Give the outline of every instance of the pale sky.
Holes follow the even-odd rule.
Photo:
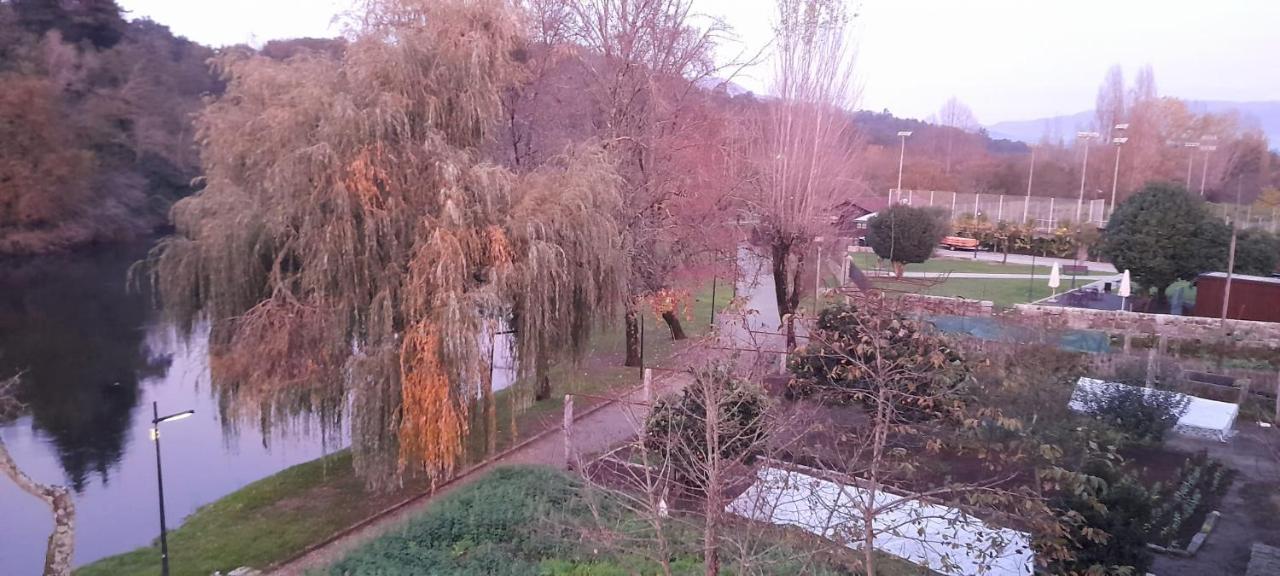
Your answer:
[[[935,112],[952,94],[970,106],[982,124],[1073,113],[1092,108],[1099,82],[1110,65],[1121,64],[1130,79],[1141,64],[1153,65],[1160,94],[1200,100],[1280,100],[1280,35],[1280,2],[1272,0],[874,0],[849,1],[858,14],[853,33],[859,44],[857,83],[864,87],[860,107],[872,110],[888,109],[899,116],[924,118]],[[303,36],[334,36],[342,30],[334,20],[353,0],[118,0],[132,17],[147,16],[194,40],[213,46]],[[725,46],[725,55],[766,45],[772,36],[773,3],[769,0],[693,0],[698,11],[725,19],[738,35],[742,46]],[[738,83],[764,93],[771,67],[766,64],[747,71]]]

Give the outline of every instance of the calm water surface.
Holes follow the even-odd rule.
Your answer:
[[[196,416],[163,425],[163,441],[167,514],[170,528],[201,506],[243,486],[292,465],[313,459],[342,445],[342,439],[323,441],[318,434],[264,437],[253,428],[231,435],[225,432],[209,387],[205,333],[179,334],[159,321],[143,297],[125,290],[127,267],[146,253],[147,245],[117,246],[81,255],[44,258],[24,263],[0,261],[0,377],[25,372],[20,397],[27,407],[23,417],[0,427],[0,434],[17,463],[38,481],[69,486],[76,491],[77,520],[76,565],[149,544],[158,534],[154,445],[149,440],[151,401],[158,401],[162,414],[195,408]],[[0,475],[0,575],[17,576],[41,573],[45,545],[52,524],[48,508]],[[182,550],[171,550],[172,562],[181,563]]]

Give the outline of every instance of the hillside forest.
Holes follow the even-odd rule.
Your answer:
[[[230,55],[256,55],[275,61],[312,57],[341,58],[347,39],[301,39],[270,42],[259,48],[244,46],[209,48],[175,35],[162,24],[125,14],[115,0],[0,0],[0,255],[31,255],[150,235],[167,226],[171,204],[203,186],[196,118],[207,102],[224,92]],[[1233,202],[1238,191],[1245,202],[1273,203],[1280,180],[1277,158],[1260,130],[1234,114],[1194,114],[1184,101],[1157,94],[1154,72],[1146,67],[1128,86],[1118,66],[1106,75],[1099,89],[1093,155],[1084,187],[1087,198],[1105,198],[1111,191],[1115,135],[1128,137],[1119,164],[1117,188],[1122,199],[1152,180],[1182,181],[1192,171],[1192,190],[1203,184],[1209,200]],[[921,120],[897,118],[889,110],[849,112],[845,120],[858,151],[849,158],[858,177],[846,180],[844,197],[878,196],[896,185],[899,154],[905,155],[903,188],[1075,198],[1081,187],[1082,147],[1073,135],[1048,130],[1035,145],[991,138],[963,102],[951,97],[934,116]],[[503,100],[505,120],[501,136],[490,141],[485,151],[503,165],[526,170],[561,152],[566,145],[608,133],[610,104],[578,96],[592,93],[609,58],[603,45],[586,45],[540,17],[527,52],[521,47],[522,74]],[[733,67],[709,61],[703,49],[696,58],[665,72],[668,91],[691,88],[697,97],[679,96],[679,123],[662,123],[674,149],[682,150],[697,140],[720,139],[769,98],[737,89],[731,81]],[[1122,135],[1102,128],[1121,123],[1130,126]],[[700,174],[699,186],[711,188],[714,175]],[[1184,146],[1193,140],[1216,144],[1198,150]],[[902,150],[897,132],[913,131]],[[1034,187],[1027,187],[1034,162]]]

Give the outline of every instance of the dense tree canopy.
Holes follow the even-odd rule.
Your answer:
[[[1119,205],[1111,219],[1101,241],[1100,253],[1120,270],[1130,270],[1134,280],[1144,287],[1156,289],[1161,299],[1165,288],[1177,280],[1194,278],[1202,272],[1225,269],[1230,232],[1226,225],[1209,211],[1201,199],[1187,192],[1182,186],[1162,183],[1148,185],[1140,192]]]
[[[125,238],[162,223],[164,214],[174,199],[188,193],[191,180],[199,174],[191,119],[205,95],[220,89],[206,62],[213,51],[172,35],[167,28],[146,20],[125,23],[114,0],[17,0],[0,3],[0,255],[47,252],[97,241]]]
[[[1258,229],[1245,229],[1238,232],[1234,272],[1241,274],[1268,276],[1276,272],[1280,259],[1280,238],[1273,234]]]
[[[234,415],[268,423],[302,411],[321,413],[331,426],[340,426],[350,399],[352,441],[357,467],[372,484],[391,482],[398,472],[426,470],[434,481],[449,475],[462,457],[470,407],[485,391],[488,335],[506,325],[517,333],[514,350],[522,375],[544,370],[550,357],[563,350],[581,350],[593,322],[609,311],[625,288],[618,237],[619,181],[601,150],[581,146],[522,176],[481,160],[478,150],[491,138],[500,112],[499,96],[521,73],[513,58],[523,33],[517,14],[502,0],[406,1],[371,2],[364,26],[339,59],[324,53],[305,54],[283,62],[260,56],[231,53],[219,63],[229,83],[226,96],[212,103],[198,119],[207,187],[173,209],[178,234],[159,245],[149,261],[163,306],[183,324],[209,317],[213,377]]]
[[[902,275],[904,265],[908,263],[920,263],[928,260],[949,229],[949,223],[946,214],[937,209],[914,207],[902,204],[894,204],[869,220],[866,240],[879,258],[892,262],[898,276]]]

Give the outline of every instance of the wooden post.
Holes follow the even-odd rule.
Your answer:
[[[652,368],[646,368],[643,372],[643,400],[646,405],[652,406],[654,399],[652,385]]]
[[[1168,339],[1167,335],[1160,335],[1158,339],[1158,347],[1159,355],[1162,357],[1166,355],[1168,346]]]
[[[1145,388],[1152,388],[1154,383],[1155,375],[1157,348],[1154,347],[1148,350],[1148,356],[1146,373],[1145,384]]]
[[[1275,407],[1274,422],[1280,423],[1280,372],[1277,375],[1276,389],[1275,387],[1276,396]]]
[[[1248,378],[1243,378],[1239,380],[1240,393],[1236,403],[1243,409],[1250,392],[1251,384],[1251,380]]]
[[[572,433],[573,429],[574,398],[573,395],[566,395],[564,401],[564,411],[562,431],[564,442],[564,450],[565,464],[567,469],[572,470],[574,466]]]
[[[1132,345],[1132,335],[1126,331],[1123,335],[1123,353],[1127,355],[1131,353]]]

